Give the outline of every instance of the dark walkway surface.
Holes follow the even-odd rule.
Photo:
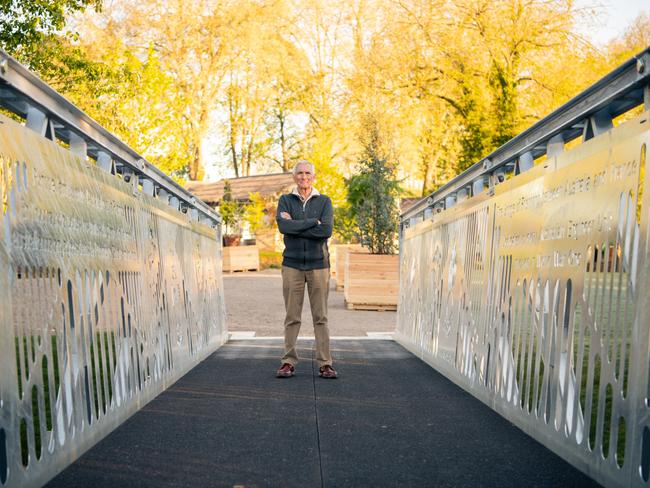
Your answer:
[[[539,486],[596,486],[596,484],[392,341],[335,341],[333,345],[339,380],[320,380],[310,359],[302,361],[292,379],[276,379],[274,375],[281,349],[279,340],[229,342],[144,408],[50,483],[52,487],[252,487],[404,487],[485,486],[504,487]],[[311,342],[301,341],[301,355],[308,359],[312,356]]]

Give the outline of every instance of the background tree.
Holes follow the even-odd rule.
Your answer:
[[[370,113],[365,118],[360,136],[363,152],[358,162],[359,168],[358,174],[351,177],[348,181],[348,197],[356,223],[360,242],[374,254],[391,254],[395,253],[398,228],[399,212],[397,206],[397,199],[399,195],[399,185],[395,177],[395,164],[391,157],[386,134],[383,134],[377,114]]]
[[[241,222],[244,215],[244,207],[232,197],[232,188],[230,183],[227,179],[224,183],[224,191],[223,196],[219,204],[219,212],[222,218],[222,222],[225,227],[224,236],[241,235]]]
[[[266,219],[268,203],[259,193],[249,193],[249,203],[244,208],[244,219],[249,225],[249,230],[254,234],[261,229],[270,227],[270,219]]]
[[[577,33],[585,26],[587,11],[571,0],[265,0],[199,0],[191,3],[178,0],[113,0],[97,10],[98,0],[58,0],[46,3],[27,0],[4,3],[2,20],[9,29],[25,20],[24,31],[3,30],[5,46],[47,81],[144,156],[178,179],[201,179],[205,168],[215,164],[223,175],[246,175],[290,169],[296,159],[305,158],[316,163],[319,189],[329,194],[344,217],[347,191],[344,181],[355,173],[356,156],[362,149],[356,135],[367,112],[380,109],[384,126],[389,128],[397,165],[395,174],[411,195],[427,194],[648,45],[648,15],[641,15],[624,35],[603,47],[592,46]],[[345,234],[345,225],[334,232]],[[38,7],[51,13],[38,14]]]
[[[74,12],[82,11],[90,6],[100,9],[102,0],[3,0],[0,4],[0,47],[11,54],[20,56],[20,51],[27,49],[42,42],[50,36],[65,27],[67,18]]]

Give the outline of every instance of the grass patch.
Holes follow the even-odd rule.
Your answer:
[[[95,346],[91,343],[90,352],[96,416],[100,405],[105,412],[113,397],[109,350],[113,353],[112,370],[116,368],[116,359],[115,332],[96,332],[96,340],[105,354],[98,353],[99,375],[96,375],[95,358]],[[50,391],[50,379],[54,380],[54,403],[59,393],[61,382],[58,354],[58,338],[53,334],[50,338],[51,350],[51,361],[45,354],[42,359],[41,367],[43,390],[43,409],[46,431],[52,431],[54,420],[52,398]],[[26,337],[15,337],[15,349],[19,398],[23,398],[23,367],[25,375],[29,375],[30,356],[36,361],[35,341],[40,343],[41,339],[34,336]],[[34,435],[34,444],[36,455],[40,459],[42,451],[41,424],[39,393],[37,386],[33,385],[31,391],[31,400]],[[19,428],[22,465],[27,466],[29,458],[29,448],[27,423],[25,419],[21,419]],[[103,380],[105,371],[107,375],[107,391]],[[30,354],[28,348],[31,343],[33,348]],[[20,361],[22,348],[24,361]],[[103,337],[103,349],[101,346]]]
[[[260,265],[260,269],[280,269],[282,264],[282,253],[278,252],[268,251],[264,251],[260,250],[259,253]]]

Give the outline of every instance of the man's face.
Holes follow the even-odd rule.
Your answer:
[[[311,190],[313,184],[314,178],[314,174],[312,173],[310,165],[304,164],[299,164],[293,177],[294,181],[296,184],[299,190],[307,191]]]

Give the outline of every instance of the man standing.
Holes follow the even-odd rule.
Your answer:
[[[316,342],[316,358],[319,368],[319,375],[324,378],[336,379],[337,373],[332,367],[329,332],[327,318],[327,304],[329,288],[329,256],[327,240],[332,235],[333,221],[333,210],[330,198],[321,194],[312,186],[315,178],[315,167],[307,161],[302,160],[293,168],[293,178],[296,186],[290,194],[282,195],[279,201],[276,218],[279,230],[284,236],[285,247],[282,266],[283,291],[286,314],[284,325],[285,350],[277,376],[281,378],[293,376],[298,359],[296,344],[300,328],[305,286],[307,284]]]

